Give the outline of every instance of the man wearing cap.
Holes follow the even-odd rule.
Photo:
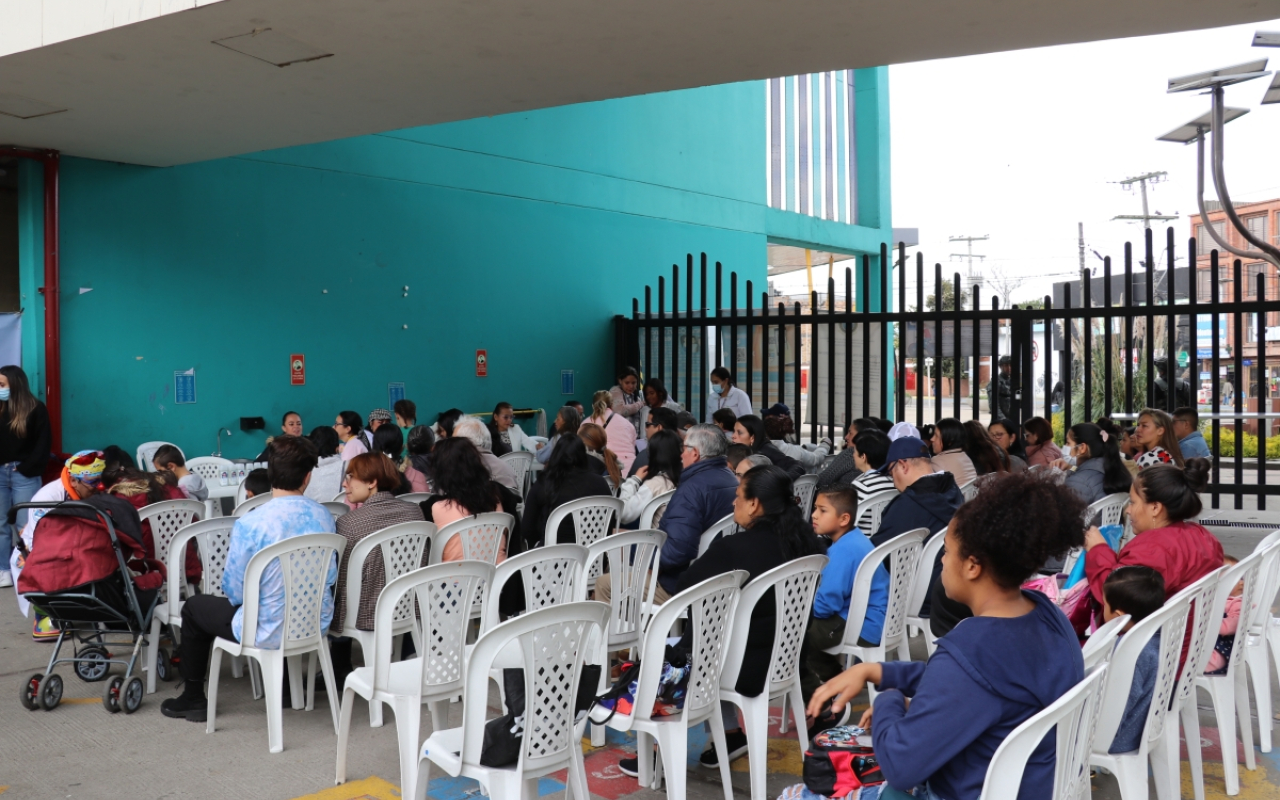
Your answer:
[[[923,440],[913,437],[903,437],[891,442],[882,471],[889,475],[900,493],[884,510],[879,528],[871,538],[872,544],[877,546],[911,530],[924,527],[930,532],[926,540],[943,532],[964,500],[951,472],[936,472],[931,460],[930,449]],[[947,598],[941,584],[941,552],[933,566],[929,593],[920,611],[921,616],[930,618],[931,631],[936,636],[944,635],[960,619],[971,615],[967,608]]]
[[[997,378],[989,382],[987,389],[988,402],[992,422],[1009,417],[1012,409],[1012,392],[1010,379],[1011,373],[1011,357],[1006,355],[1000,357],[998,362],[999,370]]]

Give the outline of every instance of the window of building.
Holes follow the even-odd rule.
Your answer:
[[[1245,264],[1243,277],[1245,281],[1244,294],[1245,298],[1257,298],[1258,275],[1267,275],[1266,264],[1264,263]],[[1268,291],[1269,287],[1265,287],[1264,292]]]
[[[1244,328],[1244,341],[1247,343],[1257,343],[1257,314],[1254,313],[1242,314],[1241,324]]]
[[[1196,298],[1198,302],[1209,302],[1213,300],[1212,287],[1212,278],[1211,271],[1207,268],[1197,270]]]
[[[1211,250],[1219,248],[1217,244],[1207,233],[1203,224],[1195,226],[1195,235],[1197,243],[1197,254],[1207,256]],[[1225,239],[1225,220],[1217,220],[1210,223],[1218,234]]]
[[[1267,215],[1263,214],[1244,217],[1245,228],[1252,236],[1262,241],[1267,241]]]

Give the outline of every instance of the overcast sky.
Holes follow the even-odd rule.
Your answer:
[[[928,277],[935,262],[943,262],[945,276],[962,269],[965,262],[948,259],[951,253],[965,252],[963,243],[949,243],[951,235],[991,236],[990,241],[974,243],[974,252],[988,256],[980,266],[1027,278],[1014,295],[1014,302],[1048,294],[1052,283],[1073,277],[1078,267],[1077,223],[1083,221],[1088,264],[1101,266],[1092,249],[1121,263],[1124,241],[1142,242],[1141,225],[1111,220],[1117,214],[1141,214],[1140,194],[1126,191],[1115,182],[1147,172],[1167,171],[1167,180],[1149,189],[1150,211],[1181,216],[1172,224],[1180,243],[1190,235],[1189,216],[1195,212],[1195,147],[1155,141],[1158,137],[1209,110],[1208,98],[1194,93],[1167,95],[1168,78],[1268,57],[1280,69],[1280,50],[1251,47],[1254,30],[1280,30],[1280,20],[1256,25],[1002,53],[893,66],[890,70],[893,225],[919,228]],[[1270,78],[1227,88],[1227,105],[1249,108],[1250,114],[1226,126],[1226,179],[1235,202],[1280,197],[1280,105],[1258,106]],[[779,288],[803,291],[804,272],[789,274]],[[1164,228],[1157,229],[1157,258],[1163,248]],[[909,295],[914,293],[914,269],[908,282]]]

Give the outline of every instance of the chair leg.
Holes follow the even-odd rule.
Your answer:
[[[264,696],[264,692],[262,686],[262,681],[261,668],[257,661],[253,659],[246,659],[247,666],[249,671],[254,700],[261,700]]]
[[[220,666],[221,659],[223,651],[215,645],[212,649],[211,656],[210,670],[207,689],[207,717],[206,732],[210,734],[215,731],[215,724]]]
[[[290,682],[292,709],[297,710],[305,709],[305,695],[303,681],[301,656],[291,656],[282,660],[281,672],[286,673]],[[282,673],[279,678],[285,677]]]
[[[243,678],[244,664],[244,657],[231,657],[231,669],[233,678],[238,679]]]
[[[1234,690],[1236,705],[1236,715],[1239,722],[1241,739],[1245,756],[1245,765],[1247,769],[1253,770],[1257,769],[1254,747],[1250,705],[1248,691],[1248,681],[1245,673],[1246,665],[1242,662],[1237,664],[1234,679]]]
[[[1122,800],[1148,800],[1149,794],[1147,766],[1144,759],[1132,758],[1119,759],[1114,772],[1120,791]]]
[[[654,788],[655,779],[654,756],[653,749],[654,741],[652,736],[644,732],[636,731],[636,747],[638,766],[638,782],[641,788]]]
[[[567,771],[566,782],[566,800],[590,800],[590,795],[587,785],[584,758],[580,744],[575,742],[571,754],[572,763]]]
[[[421,746],[420,737],[421,705],[414,697],[397,697],[394,706],[400,764],[400,783],[402,795],[416,786],[418,765],[418,755]],[[376,698],[371,698],[371,703],[381,705]]]
[[[784,734],[788,732],[789,728],[788,717],[788,708],[790,704],[790,691],[782,696],[780,716],[779,731]]]
[[[307,674],[306,681],[306,702],[304,707],[306,711],[312,711],[314,707],[314,701],[316,678],[316,670],[317,652],[314,651],[306,655]],[[327,643],[322,642],[322,648]]]
[[[734,800],[725,730],[723,721],[717,708],[709,720],[717,754],[718,765],[725,800]],[[675,741],[671,756],[672,767],[678,778],[678,785],[668,779],[668,798],[684,799],[687,774],[687,729],[680,728],[677,735],[669,737]],[[760,765],[761,795],[757,797],[755,793],[755,779],[756,767],[753,761],[751,766],[752,778],[752,800],[764,800],[763,780],[767,765],[767,697],[763,701],[764,707],[765,726],[748,723],[747,727],[756,729],[756,733],[763,733],[761,745],[766,754]],[[666,748],[662,748],[665,760]],[[753,735],[749,729],[748,738]]]
[[[1272,714],[1270,678],[1270,659],[1265,638],[1259,637],[1255,644],[1246,645],[1244,656],[1253,685],[1254,705],[1258,710],[1259,732],[1259,746],[1263,753],[1270,753],[1272,746]]]
[[[1162,735],[1153,745],[1149,755],[1158,800],[1180,800],[1180,785],[1178,747],[1178,733],[1179,727],[1175,718],[1166,718],[1165,728]]]
[[[806,711],[803,700],[803,693],[798,675],[789,691],[791,698],[791,704],[795,719],[797,735],[801,748],[801,752],[808,751],[809,743],[805,715]]]
[[[1183,732],[1183,737],[1187,744],[1189,769],[1191,776],[1195,800],[1204,800],[1205,783],[1204,778],[1202,750],[1200,746],[1200,728],[1196,694],[1193,693],[1179,711],[1178,715],[1170,715],[1166,720],[1166,726],[1173,726],[1175,745],[1177,740],[1177,728],[1180,721]]]
[[[340,785],[345,783],[347,775],[346,762],[353,702],[355,694],[351,688],[345,688],[343,696],[338,733],[335,785]]]
[[[764,694],[754,698],[745,698],[741,708],[743,720],[743,729],[746,734],[748,746],[750,789],[751,800],[766,800],[766,784],[768,761],[768,733],[767,729],[769,713],[767,698]],[[727,743],[716,742],[718,761],[726,762]],[[728,764],[721,764],[722,779],[728,780]],[[731,800],[731,795],[726,794],[726,800]]]
[[[146,694],[153,694],[156,690],[156,670],[161,624],[158,610],[152,614],[150,633],[147,639],[147,645],[144,658],[145,669],[147,674],[146,681]]]
[[[417,763],[415,783],[413,789],[413,793],[408,800],[425,800],[427,788],[429,783],[429,777],[431,762],[429,759],[419,755]],[[402,798],[404,798],[403,788],[402,790]]]
[[[1233,682],[1220,678],[1210,680],[1210,689],[1219,733],[1223,764],[1223,773],[1227,795],[1235,795],[1239,793],[1239,769],[1237,747],[1236,720],[1236,706]]]
[[[659,761],[665,780],[666,795],[669,800],[682,800],[686,797],[688,745],[687,741],[688,729],[682,725],[660,725],[657,736],[659,755]],[[713,737],[719,725],[719,741],[723,748],[723,724],[716,721],[712,716]],[[720,753],[726,752],[721,748]]]
[[[264,653],[260,663],[262,672],[268,727],[269,752],[274,753],[282,752],[283,748],[282,725],[283,711],[282,683],[287,668],[285,659],[277,651]],[[300,686],[297,691],[291,686],[292,697],[299,699],[294,702],[300,702],[301,695]]]
[[[322,641],[319,649],[312,655],[313,659],[318,658],[325,681],[327,698],[330,709],[334,727],[336,733],[339,721],[339,698],[338,694],[340,690],[336,685],[336,680],[330,655],[326,642]],[[313,696],[315,682],[313,678],[310,689]],[[312,708],[313,704],[309,703],[308,710]],[[311,670],[314,676],[314,664]]]
[[[447,699],[429,701],[428,706],[431,717],[433,732],[447,728],[448,724],[449,702]]]

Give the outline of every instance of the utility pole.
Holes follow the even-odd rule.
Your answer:
[[[1083,222],[1078,222],[1078,238],[1079,260],[1079,267],[1082,276],[1086,267],[1085,262],[1085,242],[1083,232]]]
[[[1178,217],[1149,213],[1147,190],[1148,183],[1152,185],[1162,182],[1167,176],[1166,172],[1152,172],[1127,178],[1118,182],[1127,191],[1132,191],[1134,184],[1138,184],[1140,188],[1142,204],[1142,215],[1119,215],[1112,218],[1113,220],[1142,221],[1145,229],[1151,229],[1151,220],[1166,221],[1178,220]]]
[[[985,255],[973,253],[973,242],[989,240],[989,235],[984,235],[980,237],[966,236],[955,236],[949,237],[949,242],[965,242],[967,246],[967,252],[964,254],[952,253],[950,258],[955,259],[960,258],[967,259],[968,265],[966,280],[962,282],[962,293],[968,288],[979,282],[979,276],[974,272],[973,259],[985,260]]]

